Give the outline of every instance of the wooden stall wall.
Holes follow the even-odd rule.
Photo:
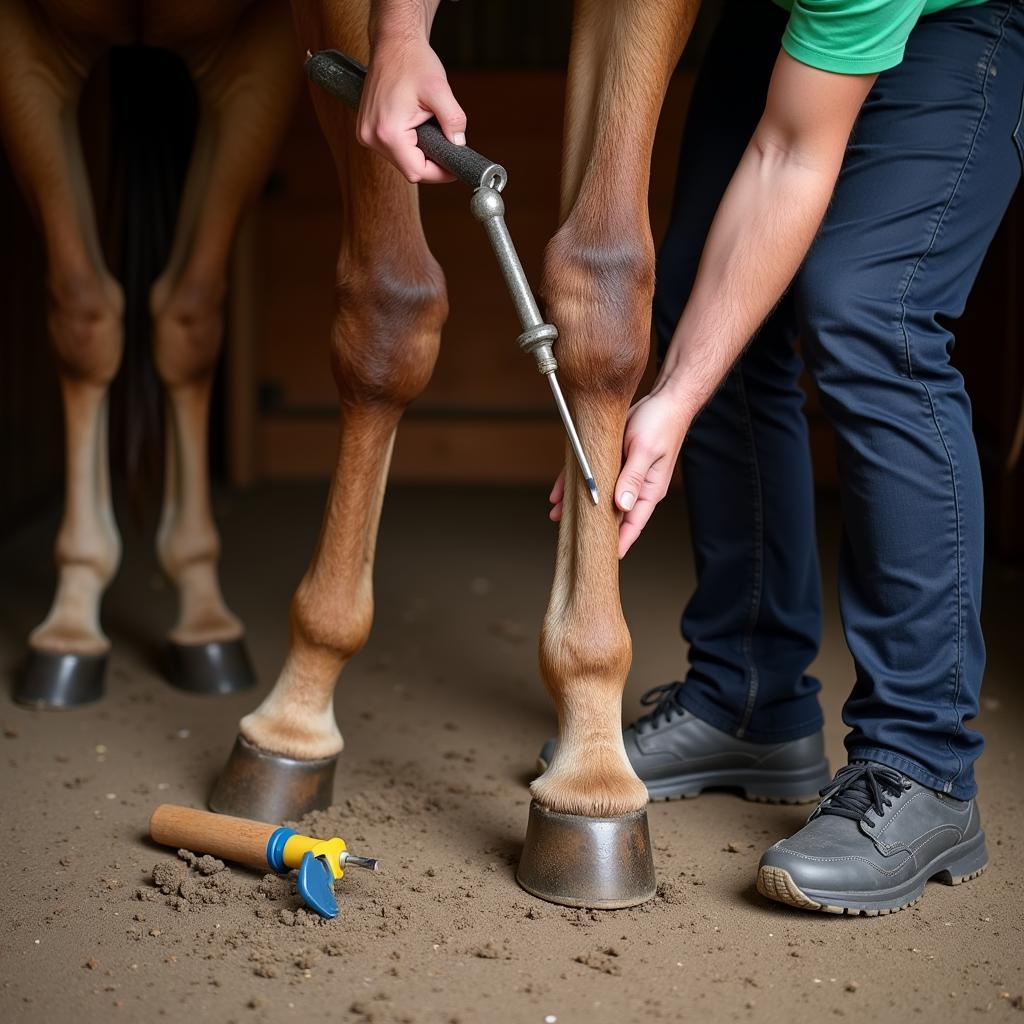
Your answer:
[[[333,466],[337,407],[327,354],[335,257],[340,229],[334,171],[304,95],[270,187],[247,227],[247,248],[241,251],[235,322],[247,329],[233,340],[237,362],[228,372],[235,406],[231,471],[236,482],[325,477]],[[468,191],[457,185],[421,188],[422,214],[428,241],[447,275],[451,310],[437,367],[427,392],[407,411],[395,448],[392,480],[419,483],[533,484],[550,480],[562,461],[563,436],[544,383],[514,345],[519,326],[481,229],[468,212]],[[518,37],[507,5],[443,5],[438,44],[450,66],[453,88],[468,112],[471,143],[511,171],[506,197],[509,226],[531,280],[538,282],[544,245],[556,228],[565,49],[568,4],[524,5]],[[995,551],[1023,552],[1024,490],[1019,454],[1024,390],[1024,329],[1018,297],[1024,227],[1018,195],[983,268],[966,316],[955,327],[959,341],[954,354],[975,398]],[[670,205],[678,146],[699,54],[714,21],[713,12],[701,22],[667,95],[652,160],[651,214],[656,240],[664,229]],[[809,381],[805,379],[815,476],[820,488],[836,489],[834,439]],[[509,38],[520,48],[510,57]]]
[[[336,404],[327,355],[335,257],[340,230],[336,186],[329,156],[304,95],[267,195],[253,216],[246,237],[251,250],[239,253],[241,305],[256,304],[252,314],[235,307],[236,336],[233,341],[232,477],[240,482],[325,476],[331,470],[336,436]],[[436,370],[427,392],[407,411],[394,452],[392,479],[406,482],[512,484],[552,479],[562,461],[563,436],[546,384],[515,344],[520,329],[483,231],[470,214],[468,190],[458,184],[419,190],[426,237],[447,276],[451,309]],[[432,35],[457,95],[468,113],[471,145],[508,167],[511,182],[505,192],[508,224],[530,279],[538,284],[544,246],[556,229],[565,69],[572,6],[569,0],[518,0],[485,4],[443,4]],[[714,20],[717,3],[708,4],[669,92],[653,161],[652,206],[657,234],[668,216],[678,145],[695,65]]]
[[[241,233],[233,264],[225,364],[214,412],[213,463],[236,485],[325,477],[333,464],[337,427],[336,400],[328,357],[335,259],[340,235],[339,202],[332,164],[304,93],[268,186]],[[421,189],[423,220],[430,245],[447,274],[451,310],[436,371],[426,393],[412,405],[400,430],[392,467],[395,481],[437,484],[537,484],[550,480],[563,460],[563,436],[547,387],[516,345],[519,326],[484,234],[468,211],[468,190],[457,185]],[[511,180],[506,195],[509,225],[531,280],[538,283],[544,246],[556,227],[565,59],[571,6],[568,0],[512,0],[487,4],[444,4],[434,38],[450,68],[454,89],[468,111],[472,145],[508,166]],[[43,262],[31,221],[0,159],[0,309],[0,526],[11,526],[60,490],[61,422],[55,375],[45,336]],[[977,430],[985,467],[990,526],[996,550],[1024,553],[1024,474],[1019,456],[1024,439],[1024,338],[1020,294],[1024,237],[1024,202],[1018,194],[980,277],[966,315],[958,325],[954,359],[963,370],[975,402]],[[670,205],[678,146],[697,61],[715,16],[709,8],[669,89],[652,160],[651,212],[656,238],[663,231]],[[832,435],[810,387],[808,406],[816,480],[825,489],[836,485]],[[102,186],[107,128],[101,71],[84,129],[97,184]]]
[[[426,236],[447,277],[451,312],[443,334],[441,355],[427,391],[407,412],[394,452],[393,479],[422,482],[524,483],[553,476],[561,460],[563,438],[546,383],[515,344],[520,328],[482,229],[469,213],[469,190],[453,185],[420,189]],[[337,417],[334,385],[329,373],[327,344],[332,307],[334,262],[340,230],[333,172],[307,103],[303,101],[281,158],[275,182],[253,219],[252,296],[258,308],[252,319],[257,410],[252,465],[237,468],[239,479],[278,479],[325,475],[332,467]],[[544,246],[556,229],[564,73],[557,71],[469,71],[452,73],[453,84],[468,112],[472,145],[508,167],[510,178],[505,194],[509,226],[531,281],[538,283]],[[669,130],[659,136],[651,204],[661,222],[668,213],[679,130]],[[666,109],[667,122],[681,125],[691,77],[679,76],[673,83]]]

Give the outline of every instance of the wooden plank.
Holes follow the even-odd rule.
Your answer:
[[[420,190],[427,238],[447,274],[451,313],[443,335],[441,356],[422,403],[434,410],[452,409],[452,416],[421,423],[414,417],[403,429],[395,459],[395,478],[486,483],[546,480],[561,458],[560,430],[532,364],[514,345],[519,329],[501,278],[479,226],[469,214],[467,191],[456,186]],[[266,479],[324,475],[333,465],[335,439],[333,417],[322,423],[303,410],[334,406],[335,391],[329,370],[328,342],[332,314],[334,262],[340,235],[339,199],[329,156],[307,102],[303,101],[277,166],[275,186],[260,203],[253,291],[256,373],[265,400],[254,441],[256,473]],[[530,278],[538,283],[544,247],[556,228],[564,79],[562,71],[456,72],[453,85],[467,104],[474,144],[506,162],[511,173],[508,195],[509,222]],[[667,217],[683,116],[691,85],[691,76],[676,76],[665,109],[665,125],[655,150],[652,205],[658,212],[655,228],[660,235]],[[546,436],[554,461],[518,455],[499,464],[493,453],[518,444],[517,432],[523,425],[466,416],[458,411],[468,406],[518,416],[523,407],[540,407],[543,421],[526,428],[532,442]],[[500,103],[501,117],[495,117],[496,97],[517,96],[516,103]],[[244,381],[237,386],[252,393],[253,384]]]
[[[553,482],[564,461],[564,437],[559,420],[542,418],[524,420],[492,418],[409,417],[400,426],[392,461],[391,480],[402,483],[513,485]],[[261,473],[265,479],[290,480],[320,479],[329,475],[333,467],[338,428],[336,421],[322,415],[264,417],[260,424]]]

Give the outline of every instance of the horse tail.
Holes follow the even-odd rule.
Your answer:
[[[124,356],[111,392],[111,449],[114,466],[127,478],[129,501],[137,518],[141,517],[144,499],[158,489],[163,461],[163,408],[161,390],[155,367],[149,297],[152,285],[167,264],[194,139],[198,113],[196,92],[184,63],[170,52],[143,46],[123,46],[112,49],[110,70],[111,152],[106,231],[111,266],[124,291]]]

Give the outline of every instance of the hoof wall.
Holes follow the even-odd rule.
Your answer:
[[[39,708],[52,709],[72,708],[97,701],[103,696],[107,654],[93,655],[56,652],[30,648],[27,661],[14,686],[13,697],[16,702]]]
[[[165,654],[166,672],[169,680],[176,688],[193,693],[207,695],[226,695],[252,688],[257,681],[243,638],[224,641],[217,641],[199,644],[169,644]]]
[[[270,823],[299,819],[310,811],[326,809],[332,803],[337,756],[310,761],[303,761],[264,751],[239,736],[209,799],[209,805],[212,811]]]
[[[655,896],[656,882],[646,809],[615,817],[597,818],[553,812],[532,801],[525,843],[516,877],[521,887],[531,894],[549,902],[571,907],[601,909],[620,909],[641,904]]]

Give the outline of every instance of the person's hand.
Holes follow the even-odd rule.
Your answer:
[[[362,95],[357,121],[357,137],[362,144],[375,150],[396,166],[410,182],[440,183],[454,180],[452,175],[427,158],[417,146],[416,127],[434,116],[448,140],[457,145],[465,145],[467,118],[450,89],[443,66],[425,38],[380,43],[374,49]]]
[[[624,513],[620,524],[618,553],[620,558],[624,556],[645,527],[656,505],[667,493],[672,474],[690,420],[676,398],[666,390],[652,393],[634,405],[628,414],[623,443],[624,463],[615,486],[614,498],[617,508]],[[549,497],[552,504],[549,516],[556,523],[561,518],[564,489],[564,471],[556,482]]]

